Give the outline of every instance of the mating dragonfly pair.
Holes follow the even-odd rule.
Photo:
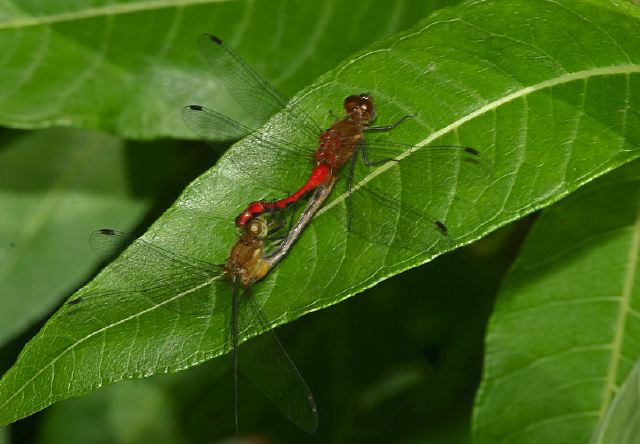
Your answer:
[[[108,296],[122,299],[142,297],[154,303],[187,293],[204,290],[218,280],[230,281],[232,289],[228,346],[233,356],[236,432],[238,428],[238,369],[259,387],[288,418],[307,432],[314,432],[318,424],[318,415],[314,400],[307,386],[270,327],[267,319],[252,295],[252,285],[263,278],[283,259],[323,205],[343,174],[344,192],[331,203],[335,205],[344,200],[345,212],[333,211],[349,231],[387,246],[424,250],[436,239],[447,239],[448,231],[443,222],[389,192],[388,185],[374,180],[376,176],[400,164],[413,171],[409,176],[436,180],[442,189],[449,187],[449,181],[435,177],[436,166],[449,162],[451,169],[465,160],[477,161],[479,154],[475,149],[456,145],[416,146],[380,140],[365,140],[365,132],[389,132],[411,116],[404,116],[392,125],[374,127],[376,109],[371,94],[350,95],[344,102],[345,117],[324,130],[296,104],[290,102],[263,79],[227,45],[215,36],[203,35],[200,40],[201,49],[217,77],[256,122],[263,123],[278,113],[302,140],[297,142],[290,138],[256,130],[200,105],[188,105],[183,112],[184,121],[198,134],[209,141],[245,138],[252,149],[244,153],[241,169],[258,183],[266,170],[273,174],[313,162],[311,174],[300,167],[300,173],[307,176],[300,188],[280,199],[251,202],[235,219],[240,235],[224,265],[214,265],[170,252],[148,241],[135,240],[113,266],[123,274],[130,273],[133,268],[171,270],[159,279],[149,282],[134,282],[125,290],[109,290]],[[91,244],[101,256],[111,256],[126,240],[126,235],[106,228],[93,234]],[[105,292],[90,292],[69,302],[68,306],[83,306],[90,310],[92,301],[105,296]],[[283,214],[305,199],[306,206],[287,228]],[[242,353],[238,353],[238,336],[247,329],[261,334],[244,345]],[[261,161],[266,149],[277,159],[276,164],[266,168]]]

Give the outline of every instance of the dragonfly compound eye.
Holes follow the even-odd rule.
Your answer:
[[[349,114],[355,111],[358,107],[358,103],[360,99],[360,95],[351,95],[346,98],[344,102],[344,108],[347,114]]]
[[[375,120],[376,114],[373,98],[367,94],[351,95],[345,99],[344,106],[346,113],[365,124],[369,123]]]

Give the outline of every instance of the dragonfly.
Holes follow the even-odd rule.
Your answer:
[[[201,50],[214,72],[254,122],[263,123],[277,115],[286,123],[292,136],[245,125],[202,105],[188,105],[183,110],[183,118],[191,129],[213,145],[221,139],[245,139],[250,147],[238,156],[241,171],[256,182],[271,185],[274,174],[290,175],[292,170],[299,170],[303,185],[280,199],[252,201],[236,218],[236,225],[240,227],[263,214],[280,211],[307,197],[317,188],[346,169],[341,200],[346,208],[345,213],[333,212],[349,231],[386,245],[423,250],[426,239],[433,239],[432,232],[447,238],[449,231],[444,221],[429,214],[426,210],[411,204],[410,200],[421,200],[429,192],[435,200],[453,200],[456,183],[464,179],[458,174],[442,178],[435,171],[441,169],[459,172],[462,163],[481,165],[475,171],[484,171],[486,166],[478,150],[468,146],[452,145],[433,145],[420,147],[383,140],[365,140],[365,133],[382,133],[391,131],[414,116],[405,116],[390,125],[372,126],[378,115],[372,94],[349,95],[344,102],[345,115],[324,131],[297,103],[288,101],[277,89],[264,80],[232,49],[218,37],[206,34],[200,37]],[[389,192],[389,183],[375,179],[381,174],[401,165],[415,178],[406,182],[417,182],[418,187],[399,189],[394,194]],[[266,166],[264,159],[267,154],[276,160]],[[402,173],[396,185],[402,188]]]
[[[268,220],[264,217],[257,217],[244,226],[225,263],[215,264],[178,254],[147,240],[137,239],[113,262],[112,267],[130,284],[125,287],[106,290],[90,290],[65,304],[72,315],[80,310],[99,320],[103,309],[124,310],[121,305],[144,301],[150,307],[173,307],[180,316],[211,316],[207,303],[208,293],[214,285],[224,284],[231,290],[230,305],[222,304],[216,309],[230,314],[225,347],[231,350],[234,386],[234,418],[236,434],[239,430],[239,406],[238,377],[239,371],[267,396],[283,414],[304,431],[311,433],[318,428],[318,414],[315,402],[309,388],[277,337],[253,293],[253,286],[267,275],[288,253],[330,193],[335,181],[329,181],[326,185],[318,188],[296,222],[291,224],[284,235],[278,233],[283,229],[282,218]],[[111,229],[101,229],[91,235],[90,244],[99,256],[110,259],[131,239],[127,234]],[[241,345],[240,336],[249,330],[258,335]]]

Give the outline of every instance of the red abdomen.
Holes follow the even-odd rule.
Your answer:
[[[264,201],[252,202],[236,219],[236,225],[241,228],[256,217],[266,213],[270,213],[284,209],[293,204],[329,180],[351,157],[363,138],[361,125],[345,119],[335,123],[332,127],[321,134],[318,148],[315,153],[314,157],[316,164],[306,183],[294,193],[283,199],[275,201]]]

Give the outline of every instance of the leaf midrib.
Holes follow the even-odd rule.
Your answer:
[[[598,411],[598,418],[603,418],[608,408],[612,398],[615,392],[617,375],[621,358],[621,352],[625,331],[626,321],[629,314],[632,294],[638,266],[638,253],[640,250],[640,210],[636,215],[636,220],[633,226],[633,236],[629,248],[629,255],[628,266],[624,278],[623,287],[620,304],[620,309],[615,323],[616,327],[615,334],[611,346],[612,350],[610,362],[603,393],[602,402]]]
[[[598,76],[640,73],[640,65],[632,64],[600,67],[566,74],[531,85],[493,101],[462,117],[448,125],[434,132],[405,152],[395,158],[396,162],[388,162],[375,169],[352,187],[351,192],[354,192],[379,175],[391,168],[398,167],[399,162],[448,133],[456,130],[464,124],[486,113],[494,110],[503,105],[538,91],[562,84]],[[317,217],[347,199],[348,193],[344,192],[326,205],[318,212]],[[473,231],[477,231],[492,222],[493,218],[486,221]]]
[[[0,405],[0,411],[11,401],[23,391],[25,387],[31,383],[35,379],[48,368],[55,364],[55,362],[70,351],[74,349],[80,344],[93,337],[114,327],[127,322],[154,310],[202,288],[206,287],[222,277],[217,275],[192,288],[187,289],[168,299],[159,303],[155,304],[148,308],[111,324],[105,326],[97,330],[78,340],[63,350],[46,365],[40,369]]]
[[[156,10],[172,8],[182,8],[186,6],[190,6],[213,3],[225,3],[233,0],[151,0],[153,1],[112,5],[105,6],[101,7],[89,8],[79,11],[68,12],[40,17],[20,17],[0,24],[0,30],[21,28],[73,21],[105,16],[109,16],[129,14],[151,10]]]

